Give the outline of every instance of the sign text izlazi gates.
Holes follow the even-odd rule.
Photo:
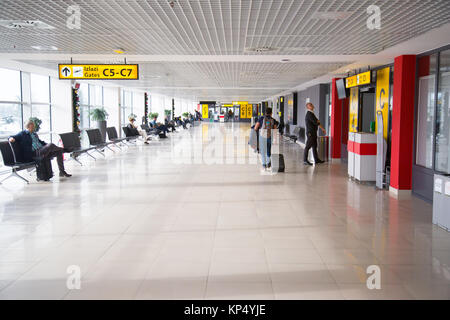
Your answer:
[[[137,64],[64,64],[59,64],[58,68],[59,70],[59,79],[75,79],[98,80],[139,80],[139,68]]]

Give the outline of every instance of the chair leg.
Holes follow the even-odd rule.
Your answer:
[[[18,174],[16,171],[12,171],[9,175],[0,181],[0,185],[1,184],[6,180],[13,177],[16,177],[22,180],[28,184],[29,184],[29,181]]]
[[[85,153],[89,156],[93,159],[94,159],[95,162],[96,160],[96,158],[88,152]]]
[[[82,162],[75,157],[71,157],[71,159],[72,159],[82,166],[83,166]]]
[[[105,153],[103,153],[98,149],[93,149],[104,157],[107,157],[103,154]]]
[[[109,145],[106,145],[106,149],[107,148],[113,152],[115,153],[115,152],[111,147],[110,149]]]

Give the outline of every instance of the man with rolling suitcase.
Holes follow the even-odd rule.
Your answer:
[[[261,117],[258,121],[255,126],[255,131],[259,132],[259,148],[261,156],[262,167],[261,172],[271,171],[271,156],[272,138],[274,129],[277,129],[278,124],[275,119],[272,118],[272,109],[267,107],[265,116]]]

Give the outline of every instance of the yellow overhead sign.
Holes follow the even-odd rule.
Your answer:
[[[59,64],[59,79],[102,80],[139,80],[139,68],[137,64],[111,64],[113,65],[105,64]]]
[[[362,85],[370,84],[371,82],[371,71],[369,71],[350,77],[346,78],[346,88],[350,88]]]

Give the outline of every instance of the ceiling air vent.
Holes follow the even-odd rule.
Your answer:
[[[245,48],[245,51],[248,52],[254,52],[261,53],[277,51],[280,50],[277,48],[265,46],[261,46],[263,47],[253,47]]]
[[[0,20],[0,26],[2,26],[11,29],[54,29],[54,27],[47,24],[41,21],[35,20]]]

